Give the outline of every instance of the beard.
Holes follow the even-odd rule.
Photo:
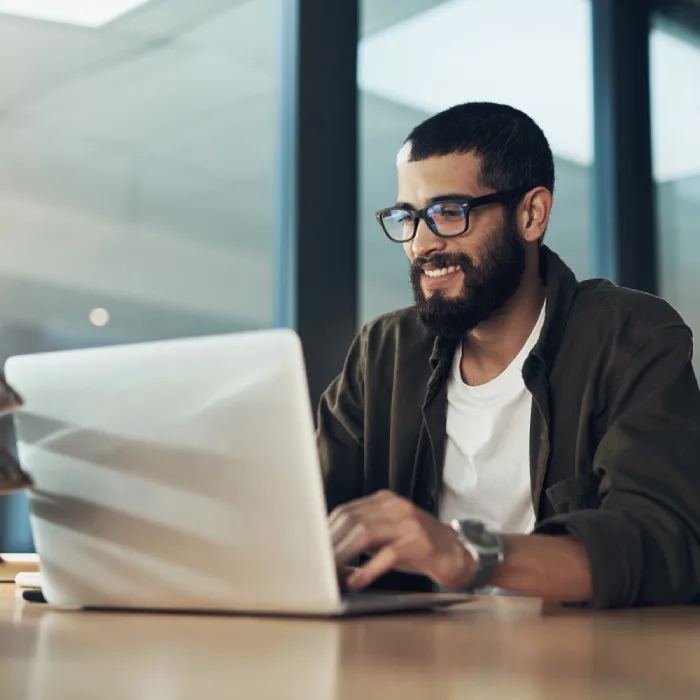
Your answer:
[[[524,244],[518,233],[517,226],[512,217],[507,217],[502,230],[493,243],[485,246],[481,253],[481,263],[477,266],[471,258],[463,253],[435,253],[429,258],[416,258],[411,267],[411,280],[416,307],[421,321],[434,334],[444,338],[458,339],[463,337],[479,325],[495,317],[502,312],[519,287],[525,270],[526,257]],[[454,297],[446,297],[441,289],[433,291],[430,297],[426,297],[421,286],[422,266],[428,262],[438,267],[459,266],[463,273],[463,284],[459,294]]]

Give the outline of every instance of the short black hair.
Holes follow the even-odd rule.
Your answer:
[[[508,105],[486,102],[470,102],[454,106],[429,118],[414,128],[405,141],[410,144],[409,161],[418,161],[437,156],[472,153],[481,159],[480,183],[484,186],[498,191],[522,187],[529,189],[544,187],[553,193],[555,176],[552,151],[542,129],[525,113]]]

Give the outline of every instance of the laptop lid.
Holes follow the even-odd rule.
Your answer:
[[[31,526],[42,566],[45,596],[50,602],[63,605],[311,613],[332,613],[340,604],[301,346],[297,335],[288,329],[13,357],[6,364],[6,376],[26,402],[15,418],[20,462],[35,484],[29,496]]]

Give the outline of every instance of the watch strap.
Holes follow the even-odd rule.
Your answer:
[[[485,548],[472,541],[466,535],[459,520],[453,520],[451,526],[456,533],[459,541],[474,559],[476,566],[473,576],[465,585],[466,590],[473,591],[490,585],[500,564],[504,562],[504,547],[502,538],[498,533],[488,530],[498,543],[496,548]]]

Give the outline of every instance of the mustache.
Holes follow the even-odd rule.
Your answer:
[[[463,253],[435,253],[428,257],[417,257],[411,265],[411,271],[414,275],[420,273],[425,265],[430,264],[438,268],[453,266],[460,266],[464,272],[475,269],[475,265],[472,259],[467,255]]]

